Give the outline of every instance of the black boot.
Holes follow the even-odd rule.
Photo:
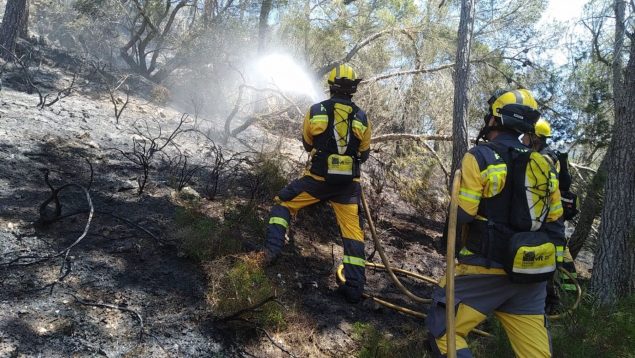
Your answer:
[[[343,295],[347,302],[354,304],[359,303],[362,299],[362,290],[358,289],[359,288],[349,286],[349,285],[344,284],[340,286],[339,286],[337,290],[339,294]]]

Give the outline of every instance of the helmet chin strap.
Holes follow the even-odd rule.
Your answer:
[[[476,139],[476,145],[478,145],[480,141],[480,140],[487,141],[487,137],[493,128],[493,127],[486,125],[479,131],[479,132]]]

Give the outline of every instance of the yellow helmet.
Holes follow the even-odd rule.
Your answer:
[[[497,118],[497,125],[514,130],[521,133],[525,133],[534,132],[534,126],[536,122],[540,117],[540,113],[537,109],[538,105],[530,91],[525,89],[520,89],[511,91],[497,90],[487,102],[490,106],[488,116],[492,115]]]
[[[542,137],[547,138],[551,137],[551,129],[550,125],[546,120],[541,118],[536,122],[535,127],[535,133],[538,137]]]
[[[358,78],[354,70],[350,65],[344,64],[340,64],[335,67],[329,72],[328,79],[328,83],[332,91],[337,92],[341,92],[351,94],[355,92],[358,84],[362,80]]]
[[[490,104],[491,114],[499,118],[501,109],[507,105],[511,104],[515,104],[529,106],[531,109],[536,110],[538,109],[538,105],[536,101],[530,91],[525,89],[520,89],[511,91],[497,90],[488,102]]]

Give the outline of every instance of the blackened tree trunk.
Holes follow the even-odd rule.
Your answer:
[[[19,37],[23,38],[24,39],[28,39],[28,30],[29,14],[30,14],[29,7],[29,0],[26,0],[24,13],[22,19],[20,27]]]
[[[10,53],[14,52],[16,39],[18,35],[24,15],[26,4],[26,0],[8,0],[6,4],[5,11],[0,32],[0,45],[5,48],[0,48],[0,56],[7,60],[11,59],[12,57]],[[11,52],[7,53],[7,51]]]
[[[602,209],[602,198],[607,175],[606,171],[608,156],[605,156],[602,161],[597,171],[594,175],[589,186],[586,191],[586,196],[582,204],[580,211],[580,215],[574,231],[568,243],[572,257],[575,259],[581,250],[586,241],[590,235],[593,222],[599,215]]]
[[[624,26],[625,2],[621,0],[614,0],[616,26],[615,33],[613,76],[614,87],[615,121],[611,141],[608,148],[607,173],[604,206],[602,210],[597,251],[594,260],[594,266],[590,289],[592,294],[603,304],[613,304],[617,299],[633,294],[635,286],[635,211],[633,205],[635,198],[635,91],[631,90],[635,87],[635,45],[630,43],[629,58],[622,81],[622,68],[620,59],[623,52],[625,30]]]
[[[258,46],[258,53],[262,53],[265,48],[266,44],[266,38],[268,27],[268,23],[267,25],[269,15],[273,4],[273,0],[262,0],[259,21]]]
[[[453,120],[453,132],[452,175],[459,166],[461,160],[468,148],[467,118],[468,112],[468,86],[470,65],[469,65],[474,18],[474,0],[462,0],[460,20],[458,34],[458,38],[454,79],[454,97]],[[452,177],[448,183],[452,183]]]

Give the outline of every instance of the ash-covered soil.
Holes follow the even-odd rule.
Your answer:
[[[157,106],[140,97],[134,97],[117,125],[107,94],[90,87],[89,80],[76,93],[43,110],[36,107],[37,97],[19,86],[20,76],[14,74],[0,92],[0,267],[0,357],[102,357],[329,356],[350,356],[360,349],[353,327],[357,322],[370,323],[395,338],[424,325],[422,321],[375,305],[370,300],[353,306],[336,294],[335,270],[341,261],[342,250],[333,214],[326,204],[304,210],[297,217],[281,259],[266,272],[283,291],[278,300],[295,315],[287,330],[238,334],[229,325],[217,323],[206,299],[207,283],[203,269],[183,255],[169,233],[179,204],[164,172],[153,173],[144,194],[136,195],[140,171],[116,150],[130,151],[133,144],[133,124],[148,118],[151,128],[168,131],[176,126],[181,115],[173,108]],[[442,229],[441,217],[430,219],[399,206],[384,206],[378,229],[393,266],[438,278],[444,266],[442,257],[434,250],[434,241]],[[46,172],[54,189],[72,182],[88,188],[95,211],[86,236],[68,254],[28,266],[33,258],[13,261],[20,256],[52,256],[72,244],[81,235],[88,221],[88,213],[73,215],[47,225],[38,225],[40,206],[52,193],[44,178]],[[228,144],[234,151],[275,150],[301,162],[300,143],[271,134],[255,125]],[[368,271],[367,292],[423,312],[425,308],[408,302],[382,272]],[[85,194],[78,188],[67,188],[60,193],[63,214],[88,210]],[[204,155],[205,139],[188,132],[179,137],[180,149],[194,157]],[[54,77],[59,88],[71,75],[51,66],[40,71],[40,83]],[[420,295],[428,295],[431,287],[406,279],[407,286]],[[214,124],[205,130],[209,137],[221,142]],[[374,252],[370,233],[367,229],[367,254]],[[54,207],[50,205],[41,211],[48,216]],[[224,197],[224,206],[232,200]],[[373,262],[381,262],[376,253]]]

